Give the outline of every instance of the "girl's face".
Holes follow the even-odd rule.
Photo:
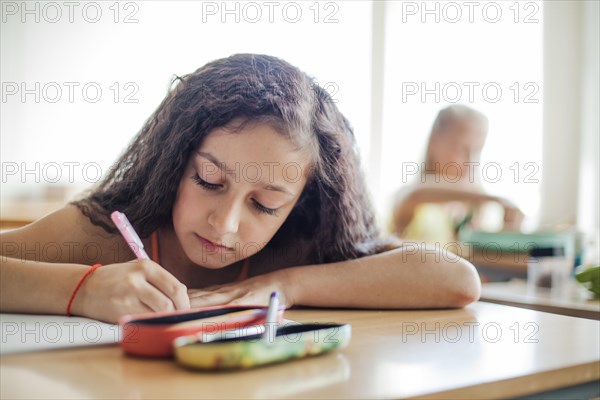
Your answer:
[[[459,176],[465,175],[469,169],[469,163],[474,163],[479,162],[481,152],[485,142],[486,135],[482,130],[482,126],[475,121],[467,121],[452,123],[445,127],[444,131],[432,136],[429,157],[430,162],[438,164],[437,168],[449,174],[457,172]]]
[[[303,156],[287,139],[268,124],[260,123],[251,123],[234,132],[225,128],[215,129],[209,133],[198,150],[191,155],[179,187],[173,210],[173,224],[176,235],[187,257],[195,264],[214,269],[218,269],[255,254],[265,246],[284,222],[298,200],[306,183],[308,165]]]

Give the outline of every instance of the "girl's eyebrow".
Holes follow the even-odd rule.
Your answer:
[[[284,187],[279,185],[268,184],[260,186],[264,189],[283,193],[292,197],[295,197],[295,194],[291,192]]]
[[[207,159],[217,166],[220,170],[222,170],[226,169],[226,168],[225,164],[220,161],[215,157],[209,153],[201,152],[202,151],[197,151],[197,154]]]
[[[226,173],[232,171],[227,169],[226,163],[220,161],[215,157],[212,154],[200,151],[197,151],[197,154],[202,157],[207,159],[217,166],[220,170]],[[256,183],[261,185],[261,187],[266,190],[274,191],[283,193],[292,197],[295,197],[296,195],[283,186],[274,184],[266,184],[259,182]]]

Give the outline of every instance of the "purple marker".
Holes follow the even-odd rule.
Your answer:
[[[274,342],[276,334],[277,326],[278,315],[279,305],[279,296],[277,291],[271,293],[267,314],[265,321],[265,330],[263,334],[263,339],[267,341],[270,344]]]

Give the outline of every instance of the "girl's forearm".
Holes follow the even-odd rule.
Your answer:
[[[11,258],[1,255],[0,260],[0,312],[9,312],[55,314],[65,314],[68,301],[71,294],[79,281],[90,266],[75,264],[63,264],[47,263]]]
[[[410,308],[443,308],[462,307],[478,299],[480,294],[480,280],[475,268],[467,261],[450,253],[445,253],[429,248],[400,248],[391,251],[363,258],[324,265],[316,265],[296,267],[281,271],[283,279],[294,304],[300,305],[324,307],[379,308],[393,309]]]

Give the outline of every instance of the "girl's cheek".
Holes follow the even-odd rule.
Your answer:
[[[248,243],[251,243],[259,247],[261,250],[266,244],[275,234],[277,232],[278,224],[266,224],[249,224],[250,226],[246,232],[246,237],[249,238],[245,241]]]
[[[190,220],[193,215],[197,213],[195,209],[197,204],[201,203],[201,200],[197,198],[196,189],[190,186],[195,184],[192,182],[184,182],[180,187],[178,192],[173,211],[174,222],[186,223],[186,220]]]
[[[183,202],[184,212],[185,218],[196,221],[199,218],[204,218],[207,211],[206,210],[210,208],[212,203],[214,200],[207,196],[203,196],[196,191],[195,193],[191,193],[190,195],[186,197],[184,204]]]

